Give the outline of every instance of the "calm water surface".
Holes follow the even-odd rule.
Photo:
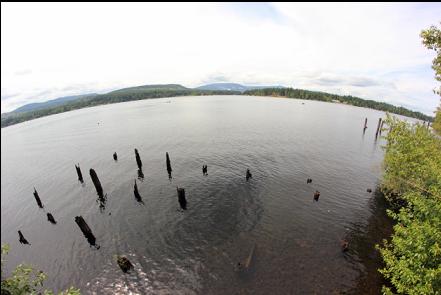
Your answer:
[[[124,293],[159,294],[300,294],[376,293],[380,285],[375,270],[378,264],[371,239],[366,239],[366,233],[381,238],[384,233],[383,215],[377,216],[381,200],[366,192],[367,188],[375,189],[381,176],[382,140],[375,141],[375,129],[379,117],[385,117],[383,112],[337,104],[301,100],[235,96],[214,96],[210,97],[182,97],[139,101],[88,108],[38,119],[1,129],[1,242],[12,245],[7,264],[8,270],[20,262],[32,263],[49,274],[46,287],[60,290],[74,284],[85,293],[108,294]],[[91,247],[74,221],[76,215],[82,215],[97,238],[98,249]],[[134,180],[138,177],[134,148],[138,148],[143,164],[144,179],[137,181],[144,204],[137,202],[133,194]],[[100,204],[89,174],[90,167],[97,172],[107,198],[105,204]],[[136,269],[130,274],[122,273],[115,261],[116,254],[127,255]],[[245,259],[254,243],[256,250],[249,272],[236,272],[236,263]],[[189,210],[180,212],[175,186],[185,187]],[[77,181],[75,163],[80,163],[85,181],[83,185]],[[170,154],[173,179],[167,177],[165,152]],[[351,250],[344,254],[340,249],[341,238],[350,240]],[[32,194],[34,185],[45,207],[39,210]],[[17,232],[20,228],[31,246],[19,244]],[[47,221],[46,212],[51,212],[57,222],[56,226]],[[248,167],[254,177],[246,183],[245,172]],[[312,201],[315,189],[321,192],[319,202]],[[208,164],[208,177],[202,174],[202,164]],[[369,127],[363,135],[362,128],[366,116]],[[116,163],[111,156],[115,151],[119,155]],[[306,184],[306,178],[312,178],[312,184]]]

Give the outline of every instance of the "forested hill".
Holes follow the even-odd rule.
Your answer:
[[[415,118],[425,121],[433,121],[433,117],[428,116],[422,113],[410,110],[403,107],[398,107],[384,102],[380,102],[372,100],[366,100],[358,97],[350,96],[344,96],[322,92],[288,88],[266,88],[264,89],[258,89],[248,90],[243,93],[244,95],[263,96],[272,96],[303,99],[308,100],[314,100],[330,102],[337,101],[341,103],[374,109],[387,112]]]
[[[92,106],[121,102],[165,97],[188,96],[211,95],[244,95],[273,96],[314,100],[325,101],[329,102],[336,101],[357,106],[371,108],[388,112],[416,118],[426,121],[433,121],[432,117],[423,114],[419,112],[415,112],[402,107],[397,107],[387,103],[370,100],[366,100],[351,96],[341,96],[333,94],[298,89],[286,88],[277,88],[254,89],[243,92],[227,90],[206,90],[195,88],[187,88],[181,85],[175,84],[163,84],[159,85],[147,85],[116,90],[105,94],[99,94],[80,96],[75,100],[67,102],[63,104],[41,109],[24,112],[14,112],[1,114],[1,128],[37,118],[49,115]]]
[[[61,105],[38,110],[19,113],[17,112],[13,112],[1,114],[1,128],[22,122],[45,116],[82,108],[106,104],[130,101],[165,97],[188,96],[211,95],[221,95],[240,94],[240,92],[230,91],[202,90],[188,88],[175,84],[167,84],[163,85],[148,85],[121,89],[104,94],[83,97],[73,101],[71,101]]]

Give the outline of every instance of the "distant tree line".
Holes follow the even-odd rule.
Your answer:
[[[240,92],[224,91],[187,89],[146,89],[142,91],[138,90],[120,90],[106,94],[98,95],[91,98],[87,98],[81,99],[58,106],[45,109],[20,113],[9,113],[5,115],[2,114],[1,121],[1,126],[2,128],[7,126],[49,115],[65,112],[78,109],[100,105],[138,100],[158,98],[168,97],[187,96],[214,95],[240,94]]]
[[[104,94],[83,98],[54,107],[21,113],[13,113],[2,114],[1,119],[1,128],[11,125],[45,116],[93,106],[138,100],[168,97],[187,96],[214,95],[230,95],[234,94],[239,95],[274,96],[331,102],[336,101],[356,106],[365,107],[406,116],[428,121],[433,121],[432,117],[423,114],[419,112],[415,112],[402,107],[397,107],[387,103],[370,100],[365,100],[357,97],[349,96],[342,96],[328,93],[289,88],[269,88],[249,90],[242,93],[237,91],[217,90],[203,90],[186,88],[180,85],[157,85],[143,86],[123,89]]]
[[[384,102],[380,102],[372,100],[367,100],[352,96],[345,96],[327,93],[323,92],[289,88],[266,88],[264,89],[260,89],[248,90],[243,93],[244,95],[263,96],[271,96],[293,98],[331,102],[336,101],[350,105],[369,108],[415,118],[425,121],[433,122],[433,118],[419,112],[412,111],[403,107],[398,107]]]

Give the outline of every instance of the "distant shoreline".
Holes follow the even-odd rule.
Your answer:
[[[96,95],[79,99],[56,106],[32,111],[22,112],[12,112],[1,115],[1,128],[43,117],[51,115],[94,106],[123,102],[159,98],[165,98],[189,96],[235,95],[263,97],[292,98],[290,99],[312,100],[350,105],[372,109],[396,114],[431,122],[434,118],[402,107],[397,107],[387,103],[368,100],[350,96],[342,96],[328,93],[289,88],[263,88],[247,90],[243,92],[227,90],[203,90],[186,88],[180,85],[172,84],[170,85],[152,85],[128,88],[115,91],[105,94]]]

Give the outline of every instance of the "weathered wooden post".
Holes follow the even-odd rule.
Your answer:
[[[312,183],[312,179],[310,178],[307,179],[307,184]]]
[[[142,169],[138,169],[137,173],[138,171],[138,179],[142,180],[144,177],[144,175]]]
[[[37,191],[36,190],[34,186],[34,193],[33,193],[36,200],[37,204],[40,208],[43,208],[43,206]]]
[[[90,169],[90,174],[92,181],[93,182],[96,189],[97,193],[100,197],[103,197],[103,190],[101,184],[97,175],[94,169]]]
[[[118,153],[114,152],[113,157],[114,161],[117,161],[117,154]]]
[[[317,201],[318,201],[320,194],[320,192],[316,190],[316,192],[314,194],[314,200]]]
[[[252,178],[252,174],[251,174],[249,169],[247,169],[246,174],[246,179],[248,182],[249,178]]]
[[[208,175],[208,169],[207,165],[203,165],[202,169],[203,175]]]
[[[75,166],[78,177],[78,180],[82,183],[84,182],[81,170],[79,164],[77,165],[79,166],[75,165]]]
[[[186,210],[187,203],[185,195],[185,189],[183,188],[179,188],[177,187],[178,200],[181,208],[184,210]]]
[[[24,237],[20,230],[18,230],[19,238],[19,242],[22,244],[30,244]]]
[[[80,228],[86,238],[91,245],[94,246],[96,241],[96,239],[92,232],[90,228],[85,221],[82,216],[76,216],[75,219],[75,221]]]
[[[47,213],[47,215],[48,221],[52,223],[52,224],[56,224],[56,222],[52,214],[51,213]]]
[[[364,131],[367,127],[367,118],[365,118],[364,129]]]
[[[140,194],[139,193],[136,181],[135,179],[134,189],[134,193],[135,197],[138,202],[142,202],[142,198]]]
[[[126,257],[117,255],[117,262],[120,267],[124,273],[126,273],[130,270],[133,269],[133,265],[132,264]]]
[[[135,147],[135,152],[136,160],[138,167],[141,171],[142,168],[142,162],[139,155],[138,151]]]
[[[381,123],[379,131],[380,136],[381,134],[383,129],[384,121],[383,119],[381,122]]]
[[[167,171],[169,175],[169,178],[171,178],[171,174],[172,170],[169,156],[168,152],[166,152],[166,161]]]
[[[349,243],[348,241],[343,239],[343,240],[340,241],[340,245],[341,245],[342,252],[345,252],[349,250]]]
[[[377,138],[380,128],[380,127],[382,120],[380,117],[379,119],[376,132],[376,136]]]

